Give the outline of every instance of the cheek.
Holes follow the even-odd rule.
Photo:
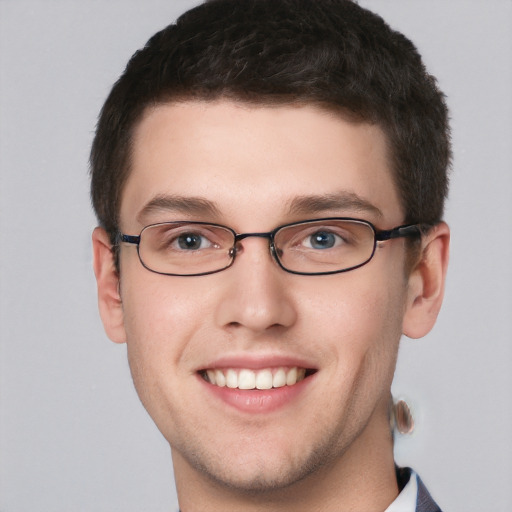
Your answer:
[[[158,426],[168,425],[169,418],[178,418],[177,411],[187,406],[183,401],[186,394],[183,387],[193,372],[192,358],[193,346],[198,347],[197,332],[205,318],[209,300],[198,300],[201,295],[197,293],[197,284],[175,283],[173,279],[155,274],[140,277],[137,273],[137,278],[130,277],[130,285],[122,289],[122,294],[129,365],[135,387],[141,401]]]
[[[405,288],[402,280],[389,280],[384,272],[356,272],[337,276],[337,287],[327,282],[317,282],[315,291],[302,294],[308,298],[302,302],[302,319],[304,328],[309,334],[317,352],[324,358],[331,361],[341,375],[346,375],[348,379],[354,379],[360,367],[371,366],[374,370],[383,368],[387,374],[393,367],[401,334],[402,320],[405,302]]]
[[[126,287],[122,286],[122,294],[124,318],[130,364],[135,379],[144,376],[145,382],[159,375],[166,375],[170,378],[187,369],[186,361],[191,339],[195,337],[197,331],[205,320],[207,314],[209,301],[206,293],[198,291],[198,284],[150,273],[142,269],[141,271],[131,275]],[[173,368],[173,373],[169,375],[169,368]]]

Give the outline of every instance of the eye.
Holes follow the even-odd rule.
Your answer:
[[[187,252],[192,253],[217,248],[224,243],[221,235],[224,233],[211,227],[200,225],[183,225],[161,224],[154,227],[147,231],[147,243],[153,247],[153,250],[167,252]]]
[[[180,249],[185,250],[196,250],[208,248],[212,246],[212,243],[206,238],[198,233],[191,232],[187,233],[183,233],[176,237],[171,245]]]
[[[233,246],[234,240],[233,232],[228,228],[212,224],[177,222],[169,222],[149,226],[142,231],[140,250],[146,259],[157,258],[167,261],[180,262],[180,265],[189,264],[192,258],[196,263],[201,259],[211,261],[212,258],[216,258],[229,253],[229,249]]]
[[[323,249],[329,249],[338,246],[343,243],[343,239],[338,235],[332,232],[323,230],[321,231],[317,231],[309,235],[304,241],[304,245],[309,248],[322,250]]]

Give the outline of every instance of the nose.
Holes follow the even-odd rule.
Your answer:
[[[290,288],[286,283],[295,276],[282,271],[272,257],[269,250],[269,240],[263,237],[245,238],[237,244],[237,255],[233,265],[228,272],[222,272],[221,297],[218,303],[216,314],[216,320],[219,326],[240,331],[246,330],[255,333],[262,333],[277,329],[290,327],[296,321],[297,313]]]

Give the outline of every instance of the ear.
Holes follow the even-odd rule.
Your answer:
[[[446,274],[449,257],[450,230],[446,223],[442,222],[432,228],[422,239],[420,256],[409,277],[406,310],[403,322],[403,333],[410,338],[419,338],[424,336],[434,327],[443,299]]]
[[[93,232],[92,236],[93,254],[93,265],[97,283],[99,312],[107,335],[113,341],[117,343],[124,343],[126,340],[122,303],[119,291],[119,275],[115,265],[109,237],[104,229],[97,227]]]

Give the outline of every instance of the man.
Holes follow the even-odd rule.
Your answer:
[[[134,55],[103,107],[91,153],[93,203],[101,226],[93,233],[94,265],[98,286],[100,313],[108,336],[117,343],[127,343],[131,372],[140,399],[170,445],[181,511],[343,511],[439,510],[415,473],[394,466],[389,413],[390,390],[401,333],[416,339],[430,332],[441,305],[448,257],[449,231],[442,218],[450,154],[447,113],[443,98],[411,42],[388,27],[382,19],[347,0],[213,0],[193,9],[155,36]]]

